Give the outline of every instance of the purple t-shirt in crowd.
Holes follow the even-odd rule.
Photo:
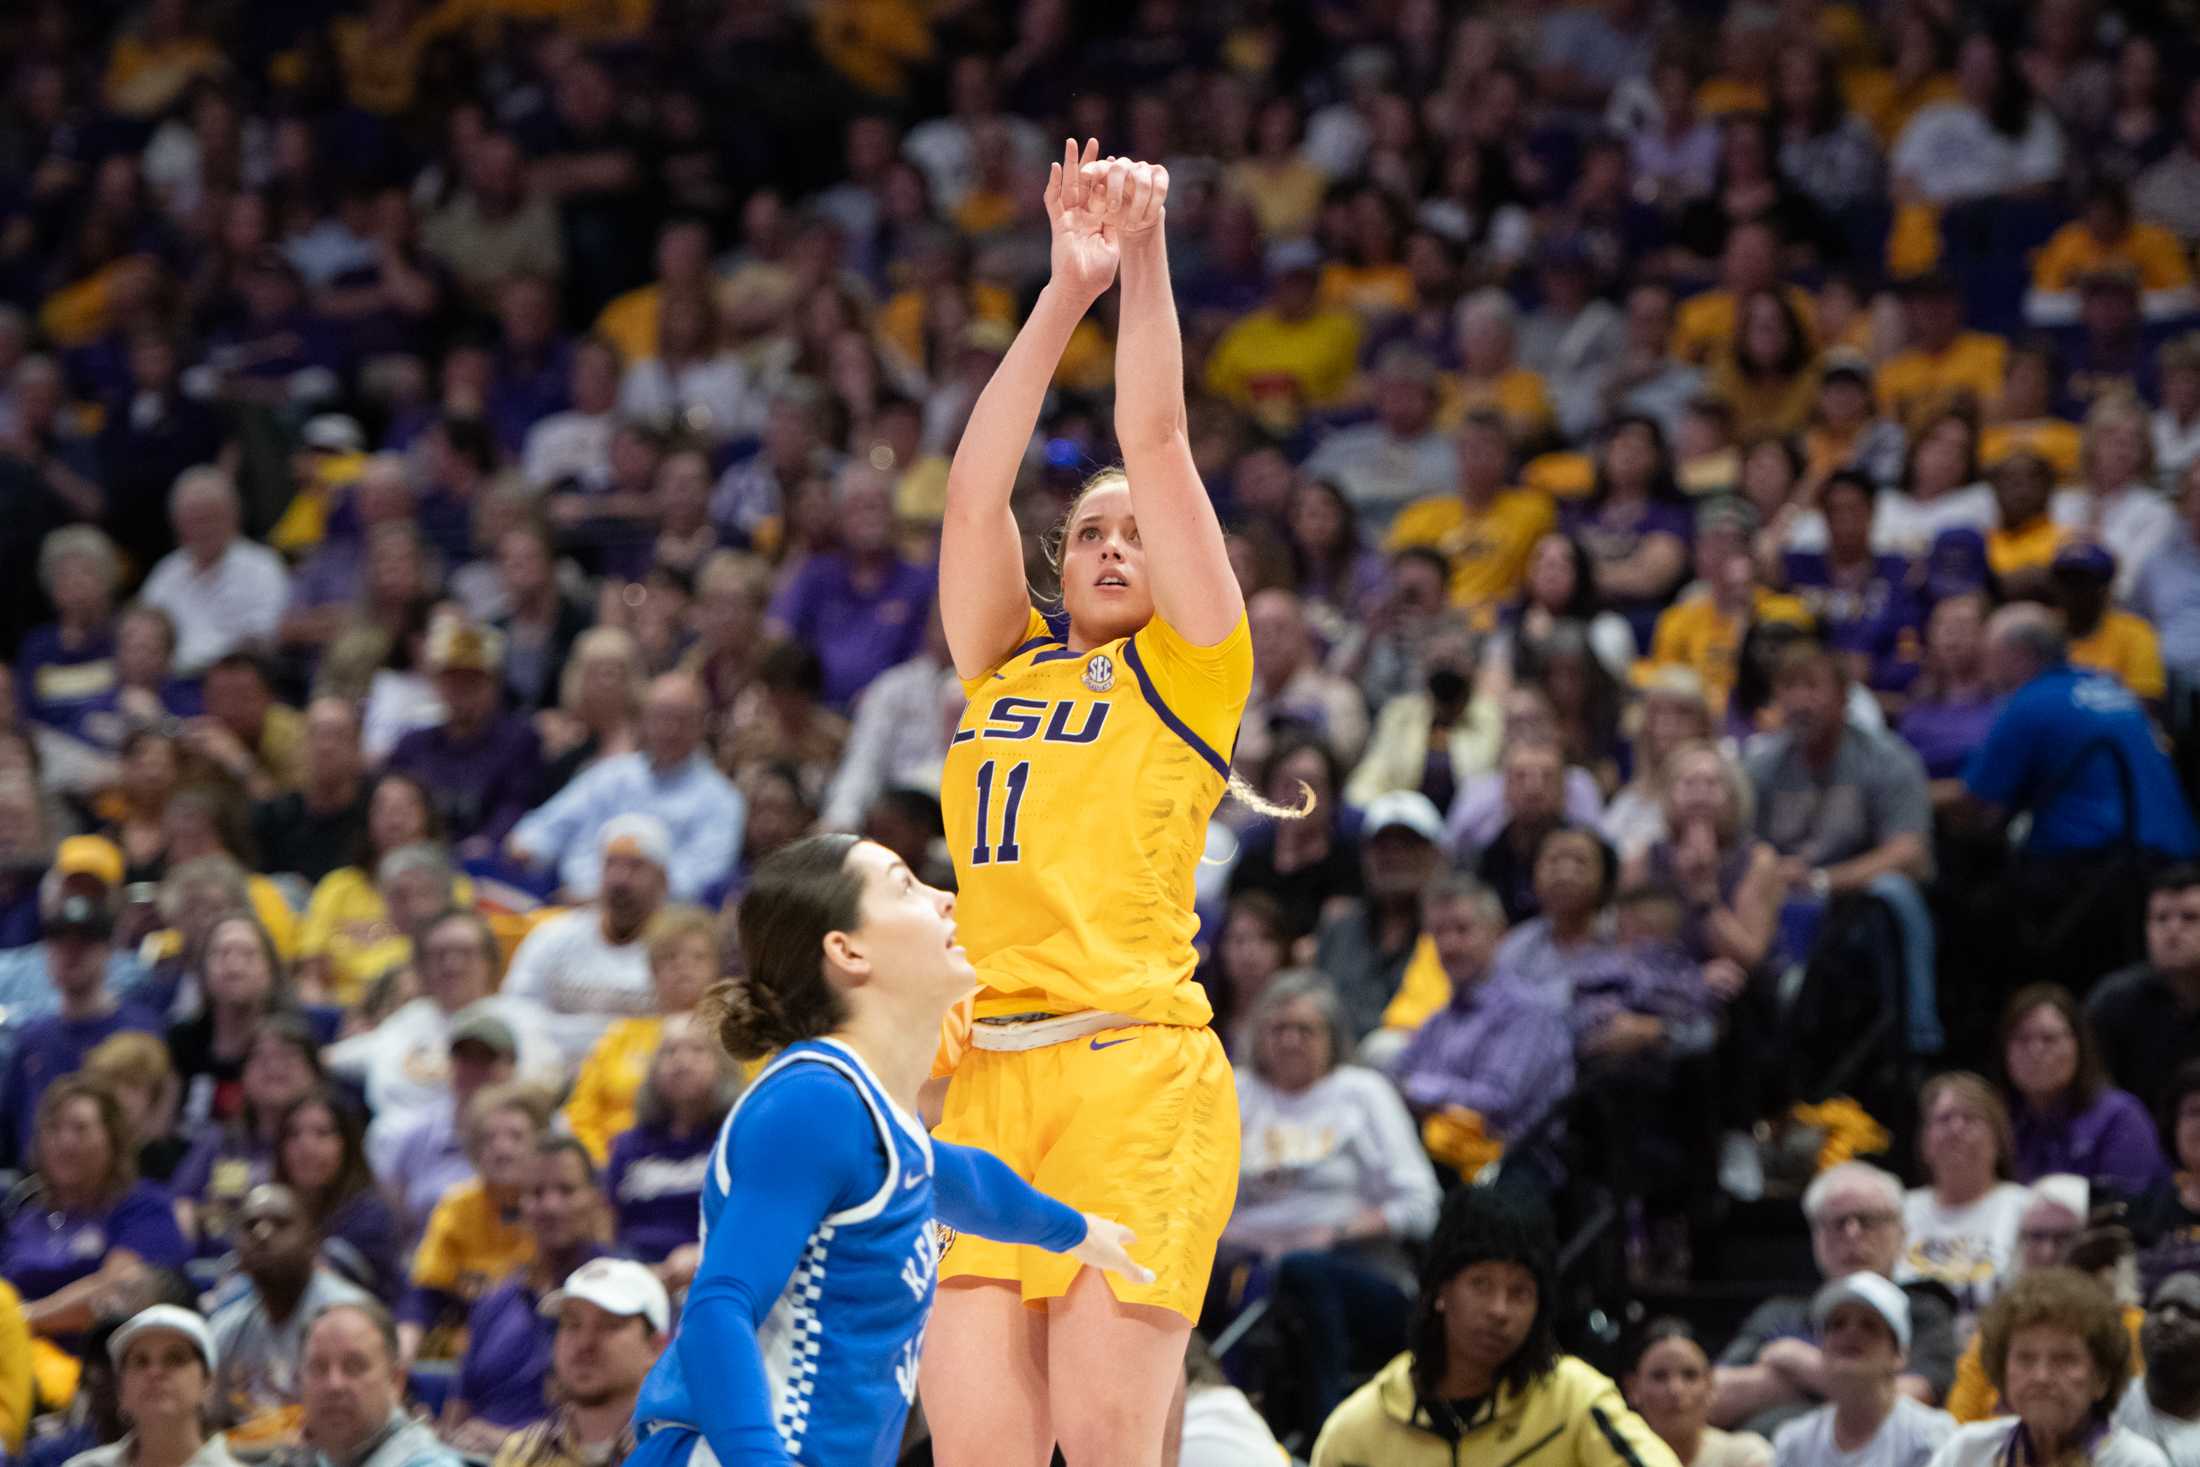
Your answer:
[[[2137,1198],[2171,1174],[2161,1149],[2157,1127],[2143,1104],[2128,1091],[2106,1087],[2092,1103],[2073,1113],[2042,1115],[2021,1104],[2013,1106],[2014,1153],[2012,1170],[2015,1181],[2028,1184],[2048,1174],[2067,1173],[2082,1176],[2097,1187],[2107,1186],[2126,1199]]]
[[[658,1263],[678,1247],[698,1242],[702,1190],[717,1127],[702,1127],[686,1138],[676,1138],[663,1128],[638,1126],[614,1138],[605,1175],[606,1187],[614,1205],[618,1246],[645,1262]]]
[[[917,655],[922,647],[933,586],[933,573],[908,561],[893,561],[875,591],[858,588],[849,558],[832,553],[809,558],[774,603],[770,614],[815,651],[824,667],[823,702],[837,709],[846,709],[859,691],[882,671]]]
[[[1898,725],[1898,733],[1919,754],[1931,779],[1959,778],[1972,753],[1982,744],[2002,706],[1998,699],[1986,697],[1970,701],[1920,700],[1909,705]]]
[[[23,638],[15,658],[22,710],[31,720],[72,732],[82,715],[112,695],[116,687],[115,644],[111,627],[99,630],[78,648],[64,648],[58,624],[49,624],[31,630]]]
[[[467,1349],[459,1367],[455,1396],[468,1404],[473,1415],[515,1430],[549,1415],[546,1391],[550,1371],[555,1322],[538,1314],[539,1299],[524,1270],[485,1294],[469,1313]],[[603,1250],[590,1247],[581,1260],[601,1256]]]
[[[0,1272],[26,1301],[36,1301],[96,1271],[111,1250],[127,1249],[153,1268],[182,1268],[190,1251],[176,1223],[169,1193],[151,1183],[137,1182],[111,1207],[98,1212],[53,1211],[33,1204],[22,1207],[7,1226],[0,1252]]]
[[[5,1140],[13,1143],[15,1158],[28,1158],[32,1150],[38,1101],[51,1081],[76,1072],[92,1049],[114,1034],[133,1031],[148,1033],[165,1040],[165,1024],[155,1012],[126,1003],[96,1018],[72,1020],[56,1014],[34,1020],[23,1027],[4,1078],[0,1080],[0,1117],[5,1123]]]
[[[459,740],[444,723],[404,734],[391,752],[386,768],[413,776],[427,788],[450,839],[457,843],[479,835],[492,847],[500,847],[520,818],[542,798],[542,764],[540,740],[530,720],[516,714],[499,713],[470,740]]]

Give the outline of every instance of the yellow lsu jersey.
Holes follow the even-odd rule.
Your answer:
[[[964,683],[969,700],[945,761],[941,794],[946,833],[958,878],[957,918],[961,938],[978,971],[977,1017],[1100,1010],[1160,1023],[1202,1025],[1212,1017],[1204,992],[1194,981],[1194,880],[1211,816],[1222,796],[1252,673],[1251,637],[1244,616],[1221,644],[1198,648],[1157,616],[1136,634],[1078,653],[1066,646],[1066,621],[1032,612],[1022,642],[1000,666]]]

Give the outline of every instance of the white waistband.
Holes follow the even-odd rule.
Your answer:
[[[994,1052],[1021,1052],[1075,1040],[1110,1029],[1139,1025],[1145,1021],[1117,1013],[1087,1010],[1060,1016],[1016,1017],[978,1020],[971,1028],[970,1041],[973,1048]]]

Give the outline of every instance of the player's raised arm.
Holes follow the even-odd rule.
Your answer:
[[[1211,646],[1227,638],[1243,614],[1243,598],[1228,559],[1223,531],[1195,466],[1189,441],[1181,335],[1170,282],[1164,227],[1168,174],[1162,166],[1117,159],[1085,166],[1087,188],[1098,192],[1092,203],[1119,240],[1121,288],[1117,350],[1115,428],[1129,483],[1133,511],[1150,570],[1155,608],[1166,622],[1194,645]]]
[[[1020,536],[1010,504],[1014,486],[1049,384],[1074,329],[1115,276],[1119,251],[1090,206],[1084,165],[1097,159],[1097,142],[1088,139],[1082,161],[1073,140],[1066,142],[1063,162],[1051,166],[1045,199],[1052,234],[1051,275],[1031,313],[975,404],[950,468],[941,549],[939,591],[944,630],[958,674],[973,678],[998,664],[1022,637],[1030,609]]]

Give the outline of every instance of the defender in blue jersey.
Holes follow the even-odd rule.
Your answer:
[[[635,1467],[729,1467],[791,1463],[886,1467],[898,1457],[942,1247],[934,1219],[955,1230],[1072,1253],[1084,1263],[1144,1282],[1151,1277],[1127,1255],[1128,1231],[1039,1195],[988,1153],[931,1140],[914,1113],[947,1009],[974,986],[974,970],[955,939],[952,896],[925,886],[886,848],[844,834],[800,840],[762,862],[738,912],[748,975],[714,989],[723,1043],[738,1059],[778,1052],[726,1119],[711,1156],[702,1199],[702,1259],[673,1342],[646,1382],[637,1405]]]

